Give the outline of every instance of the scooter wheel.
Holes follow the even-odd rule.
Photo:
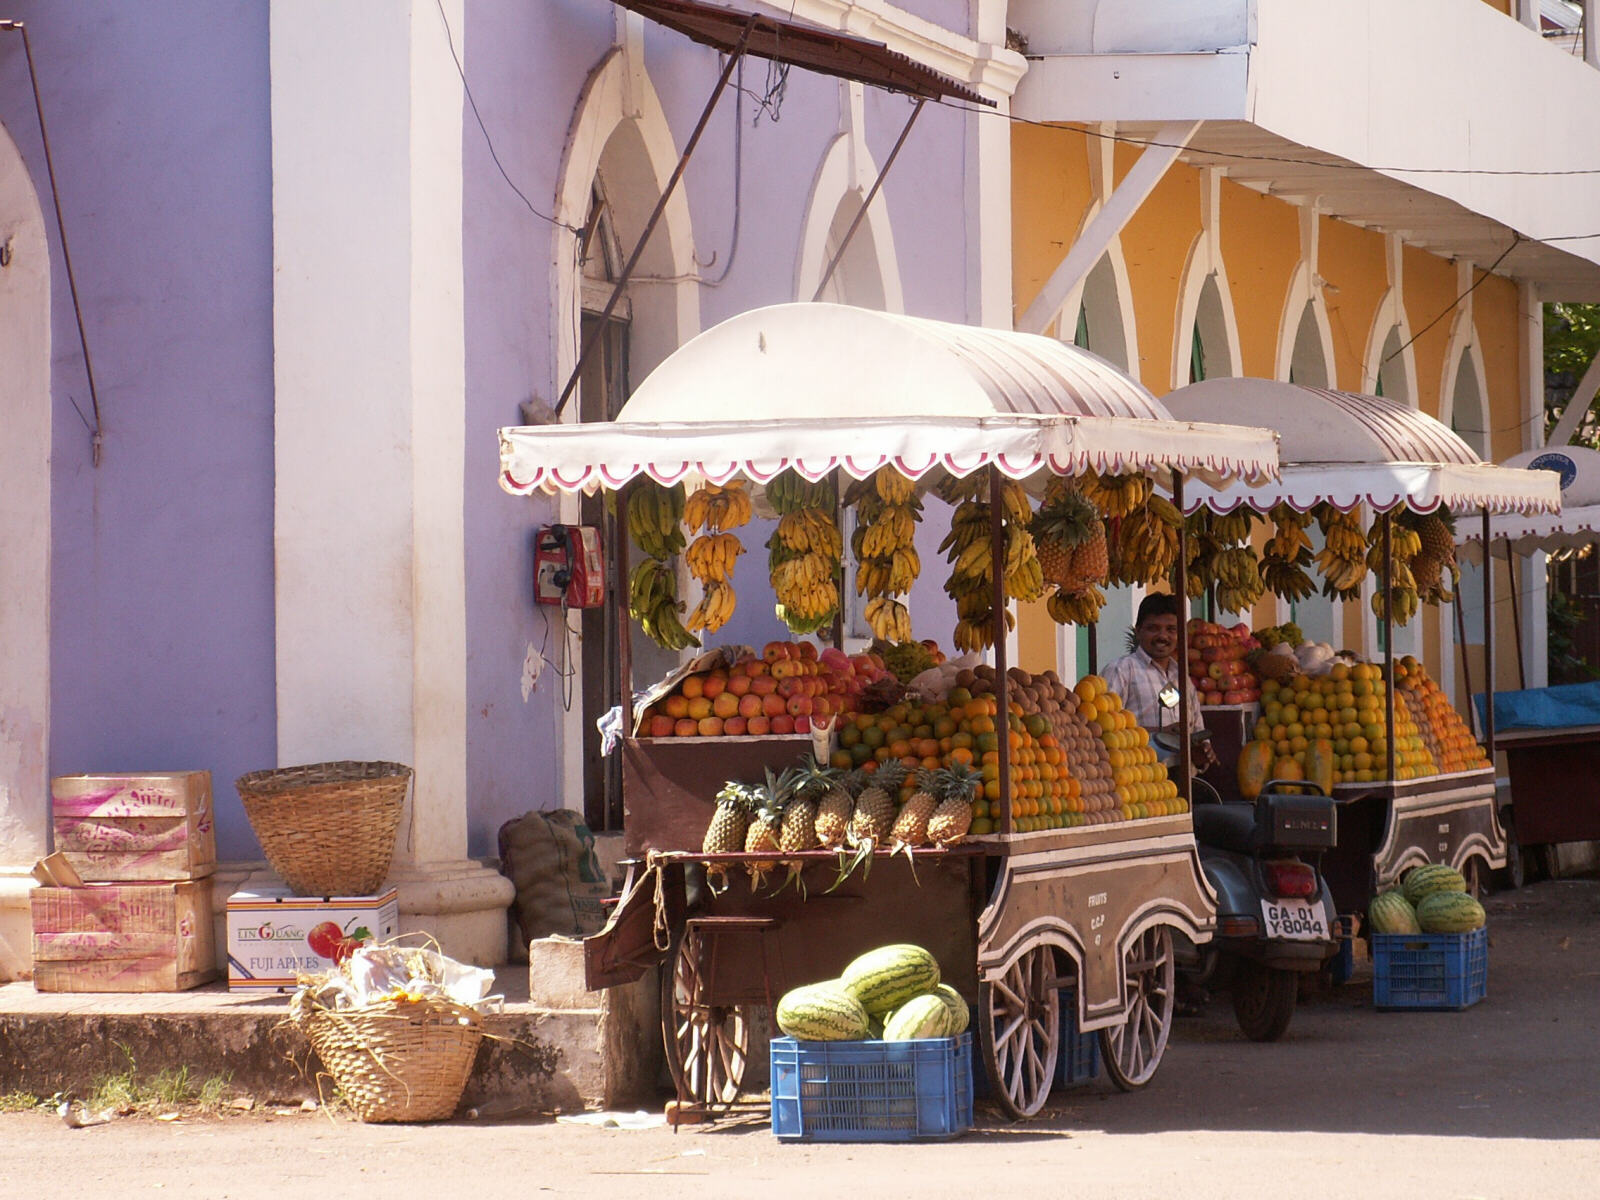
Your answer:
[[[1298,982],[1295,972],[1265,967],[1257,962],[1241,962],[1232,987],[1232,999],[1236,1019],[1243,1033],[1253,1041],[1267,1042],[1279,1040],[1287,1030],[1291,1022],[1297,1000]]]

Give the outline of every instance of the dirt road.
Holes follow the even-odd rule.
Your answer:
[[[984,1196],[1028,1189],[1042,1194],[1244,1200],[1254,1197],[1593,1198],[1600,1187],[1600,881],[1569,879],[1491,898],[1490,996],[1462,1013],[1376,1013],[1364,982],[1307,1001],[1283,1043],[1261,1046],[1240,1040],[1224,1002],[1200,1019],[1180,1021],[1155,1083],[1137,1095],[1120,1095],[1101,1082],[1063,1095],[1044,1120],[1013,1127],[988,1116],[970,1136],[945,1144],[833,1146],[779,1144],[758,1120],[686,1131],[615,1131],[539,1122],[462,1121],[433,1127],[366,1126],[313,1113],[160,1123],[132,1119],[75,1131],[39,1113],[0,1116],[0,1179],[9,1195],[256,1197],[517,1197],[536,1195],[691,1197],[856,1195]]]

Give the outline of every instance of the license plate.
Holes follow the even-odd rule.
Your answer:
[[[1293,940],[1327,940],[1331,936],[1321,900],[1314,904],[1303,899],[1282,899],[1274,901],[1261,901],[1266,937]]]

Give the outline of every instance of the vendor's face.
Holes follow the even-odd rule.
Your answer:
[[[1177,647],[1178,619],[1174,614],[1160,614],[1149,617],[1135,629],[1138,646],[1157,663],[1164,664],[1174,656]]]

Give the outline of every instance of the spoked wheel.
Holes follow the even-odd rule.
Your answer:
[[[1255,1041],[1268,1042],[1279,1040],[1290,1025],[1297,1001],[1298,981],[1296,974],[1287,970],[1267,968],[1257,962],[1241,962],[1231,993],[1236,1020],[1246,1036]]]
[[[1490,872],[1486,860],[1475,854],[1463,863],[1462,874],[1465,881],[1467,895],[1480,900],[1488,893]]]
[[[998,981],[981,984],[979,1029],[994,1096],[1013,1119],[1029,1118],[1043,1107],[1055,1077],[1060,1041],[1059,987],[1052,948],[1039,945],[1023,954]]]
[[[1163,1055],[1173,1023],[1175,992],[1175,966],[1171,930],[1165,926],[1153,926],[1138,936],[1125,955],[1127,1019],[1123,1024],[1100,1031],[1101,1045],[1107,1071],[1117,1087],[1128,1092],[1144,1086],[1153,1076]]]
[[[717,1006],[704,1002],[703,965],[699,939],[681,936],[661,978],[662,1020],[666,1058],[679,1098],[708,1112],[725,1111],[738,1097],[748,1059],[751,1026],[744,1006]]]

